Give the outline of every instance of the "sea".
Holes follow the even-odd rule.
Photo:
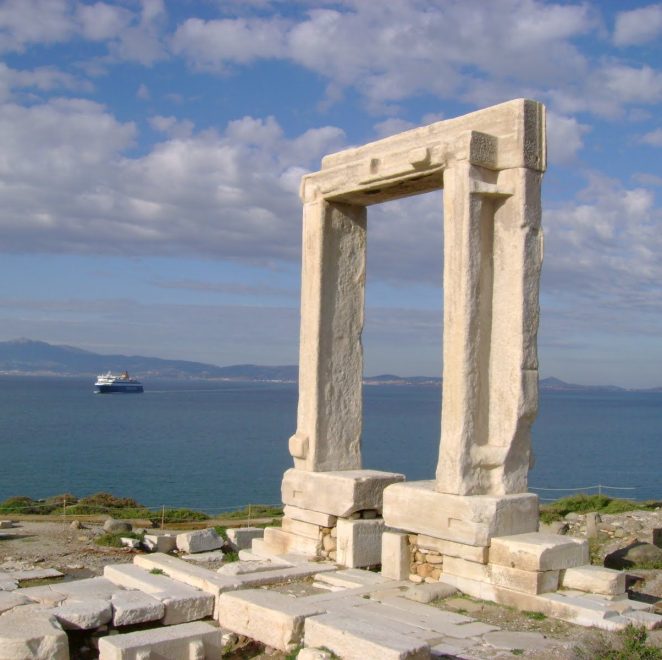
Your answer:
[[[296,427],[297,386],[284,383],[144,380],[145,394],[94,395],[91,379],[5,376],[0,377],[0,501],[21,494],[37,499],[68,492],[80,497],[102,491],[133,499],[150,508],[185,507],[216,514],[252,504],[279,504],[282,472],[293,465],[286,446]],[[614,497],[662,500],[662,392],[586,391],[542,391],[532,439],[536,462],[529,476],[530,491],[538,493],[543,502],[578,492],[602,492]],[[408,480],[434,479],[439,449],[441,395],[438,387],[402,385],[372,385],[364,387],[363,467],[404,473]]]

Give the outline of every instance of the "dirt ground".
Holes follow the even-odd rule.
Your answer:
[[[54,568],[66,574],[65,580],[101,575],[106,564],[132,562],[134,550],[102,547],[95,544],[94,538],[103,532],[101,520],[83,522],[80,529],[71,528],[71,521],[39,521],[34,519],[17,521],[14,528],[0,530],[0,570],[16,568]],[[575,658],[577,647],[591,647],[597,632],[559,621],[458,595],[435,604],[440,607],[462,613],[481,621],[495,625],[504,630],[538,632],[558,642],[553,651],[525,651],[516,655],[542,660],[546,658]],[[653,602],[662,598],[662,570],[629,571],[629,590],[632,598]],[[248,644],[233,657],[271,658],[275,660],[283,658],[282,654],[267,651],[253,644]],[[488,651],[472,657],[482,658],[511,657],[510,653]],[[649,640],[662,648],[662,629],[649,634]],[[596,549],[597,554],[615,548],[614,539],[603,539],[605,545]],[[662,601],[657,606],[657,612],[662,614]],[[573,533],[580,535],[581,531],[578,527]],[[605,635],[612,639],[613,633]],[[627,537],[620,542],[628,542]]]

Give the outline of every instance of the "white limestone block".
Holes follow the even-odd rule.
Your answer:
[[[113,625],[118,626],[131,625],[148,622],[157,621],[163,618],[165,611],[164,604],[158,599],[141,591],[133,590],[123,590],[113,595],[111,599],[111,603],[113,612]]]
[[[359,568],[381,564],[381,556],[382,534],[384,530],[384,523],[383,519],[349,520],[341,518],[337,523],[337,563],[352,568]]]
[[[355,470],[324,472],[309,472],[290,468],[284,474],[281,489],[284,504],[315,511],[320,511],[334,516],[345,517],[364,509],[374,509],[381,512],[383,499],[382,493],[387,486],[404,480],[404,475],[370,470]]]
[[[485,564],[488,562],[489,552],[489,547],[485,546],[475,546],[432,537],[422,534],[418,534],[417,540],[417,544],[420,548],[433,550],[445,556],[446,555]]]
[[[218,620],[221,627],[251,638],[286,653],[291,651],[299,645],[302,639],[305,618],[324,612],[324,607],[301,599],[295,599],[278,592],[263,590],[244,590],[222,594],[219,599],[219,615]]]
[[[625,573],[615,570],[598,566],[585,565],[566,569],[567,570],[561,572],[561,587],[568,589],[574,589],[585,592],[609,595],[617,595],[625,593],[626,584]]]
[[[104,576],[113,582],[128,589],[138,589],[153,596],[162,602],[165,608],[165,614],[161,622],[165,625],[170,625],[189,622],[211,616],[214,610],[214,596],[197,590],[192,587],[159,574],[152,574],[133,564],[122,564],[120,565],[107,565],[104,569]],[[155,555],[145,555],[145,557],[152,557]]]
[[[156,552],[167,553],[175,550],[177,546],[177,538],[175,535],[167,534],[145,534],[143,541],[145,548],[151,552]]]
[[[141,543],[139,539],[132,538],[128,537],[120,537],[120,540],[123,546],[132,549],[138,549],[141,547]]]
[[[551,534],[537,533],[528,533],[511,536],[502,536],[492,540],[489,557],[490,563],[532,571],[542,571],[555,570],[581,566],[589,563],[589,556],[588,543],[585,539],[578,539],[570,537]]]
[[[0,659],[5,660],[69,660],[69,650],[67,636],[55,617],[48,612],[42,612],[34,610],[22,612],[19,610],[0,615]]]
[[[194,622],[175,625],[164,628],[157,628],[99,638],[99,660],[140,660],[157,657],[161,660],[201,660],[205,658],[220,658],[222,653],[222,631],[208,622]]]
[[[529,493],[499,496],[460,496],[437,492],[435,481],[418,481],[414,482],[395,483],[384,490],[384,520],[387,526],[457,543],[483,547],[488,546],[492,537],[534,532],[538,525],[538,497]]]
[[[222,548],[224,542],[213,528],[202,529],[177,535],[176,540],[177,549],[187,553],[192,553],[203,552]]]
[[[493,584],[518,591],[534,594],[556,591],[559,586],[559,570],[537,571],[531,571],[494,564],[490,564],[489,569],[490,579]]]
[[[309,557],[314,557],[318,555],[321,547],[321,540],[316,540],[290,533],[277,528],[270,527],[265,529],[264,539],[254,539],[252,548],[256,548],[261,540],[266,547],[267,551],[274,555],[298,554]]]
[[[481,582],[490,582],[490,575],[489,566],[475,562],[469,561],[462,559],[448,556],[444,558],[443,569],[443,575],[445,579],[448,576],[457,576]]]
[[[60,592],[59,589],[55,589],[49,585],[44,585],[42,586],[28,587],[20,589],[21,595],[29,599],[31,602],[40,604],[49,607],[54,607],[59,605],[67,598],[67,594]],[[57,588],[64,585],[58,584]]]
[[[322,584],[343,589],[353,589],[358,587],[373,586],[392,584],[391,580],[387,577],[375,572],[354,568],[346,568],[348,569],[337,570],[320,573],[315,575],[315,581]]]
[[[218,550],[214,551],[204,552],[192,554],[181,555],[181,559],[198,563],[207,563],[223,561],[225,555],[222,551]]]
[[[404,580],[408,579],[410,564],[410,548],[407,534],[398,532],[384,531],[382,535],[381,562],[382,567],[381,572],[383,576],[397,580]]]
[[[366,658],[378,658],[382,660],[427,660],[430,656],[430,647],[426,642],[411,636],[393,631],[386,622],[382,625],[370,624],[349,614],[331,613],[306,619],[304,639],[306,646],[327,648],[341,658],[353,659]]]
[[[284,508],[284,515],[291,519],[318,525],[321,527],[334,527],[337,520],[337,516],[305,509],[287,504]]]
[[[65,595],[69,599],[80,600],[93,599],[110,600],[112,596],[123,589],[104,577],[94,577],[78,580],[74,580],[67,582],[61,582],[53,585],[53,590]]]
[[[18,592],[0,591],[0,615],[16,607],[27,604],[31,602],[27,597]]]
[[[249,574],[258,572],[271,571],[276,569],[289,567],[290,565],[283,562],[275,562],[269,558],[263,560],[237,561],[226,564],[218,569],[217,572],[222,575],[233,576]]]
[[[64,603],[52,611],[53,614],[65,630],[89,630],[97,628],[109,622],[112,617],[112,608],[110,602],[103,599],[92,599],[88,598],[84,600],[67,599]]]
[[[281,522],[281,529],[285,532],[311,539],[317,541],[321,540],[322,536],[320,528],[318,525],[301,521],[291,519],[287,517],[284,517]]]
[[[227,531],[228,540],[236,550],[250,549],[252,540],[256,538],[262,538],[264,535],[264,528],[248,527],[244,527],[242,528],[229,528]]]
[[[138,566],[147,571],[161,571],[167,576],[176,581],[217,596],[221,591],[236,588],[237,584],[233,579],[219,575],[214,570],[191,564],[176,557],[161,553],[154,553],[147,555],[137,555],[134,559],[134,565]]]

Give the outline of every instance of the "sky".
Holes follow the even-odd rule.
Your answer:
[[[301,217],[298,187],[302,174],[318,170],[322,155],[515,98],[529,97],[546,103],[548,115],[548,168],[543,181],[544,266],[541,284],[540,373],[573,382],[643,387],[662,386],[662,229],[661,195],[662,3],[522,0],[119,0],[115,2],[62,0],[0,0],[0,341],[24,337],[106,353],[138,354],[219,364],[295,364],[298,359]],[[442,195],[441,191],[369,208],[365,341],[365,374],[440,375],[442,322]]]

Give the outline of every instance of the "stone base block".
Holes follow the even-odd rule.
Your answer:
[[[268,554],[274,555],[297,554],[310,557],[315,557],[319,555],[321,547],[321,541],[308,538],[287,532],[278,528],[269,527],[264,530],[264,547]],[[254,540],[252,547],[256,548]]]
[[[561,572],[561,584],[563,588],[569,589],[573,589],[586,592],[609,595],[617,595],[625,593],[625,573],[615,570],[597,566],[587,565],[565,570]]]
[[[493,564],[489,564],[490,581],[495,585],[505,587],[513,590],[531,594],[538,594],[555,591],[559,588],[559,570],[541,571],[530,571]]]
[[[194,622],[167,627],[140,631],[125,634],[102,637],[99,641],[99,660],[134,660],[138,658],[157,658],[165,660],[190,660],[194,658],[220,658],[222,653],[222,630],[208,623]]]
[[[307,538],[317,541],[321,540],[321,530],[319,526],[315,524],[296,520],[287,517],[283,517],[281,525],[281,529],[286,532]]]
[[[382,567],[381,574],[386,577],[397,580],[408,580],[410,562],[410,548],[407,534],[403,533],[388,531],[384,531],[382,535],[381,561]]]
[[[246,549],[250,549],[253,539],[258,538],[263,538],[264,534],[264,528],[248,527],[243,528],[231,528],[227,530],[227,534],[229,542],[237,551]]]
[[[310,618],[305,621],[305,646],[327,648],[340,658],[378,658],[382,660],[421,660],[430,658],[430,646],[423,641],[390,629],[386,621],[383,626],[376,623],[371,624],[363,620],[357,620],[349,614],[332,613]]]
[[[324,606],[292,598],[279,592],[260,590],[246,590],[222,594],[219,600],[219,623],[222,628],[251,638],[286,653],[295,649],[302,641],[305,618],[325,612]]]
[[[289,505],[284,506],[284,515],[291,519],[318,525],[321,527],[333,527],[336,525],[337,517],[332,515],[315,511],[304,509]]]
[[[324,472],[311,472],[295,469],[290,469],[285,472],[281,487],[283,504],[339,517],[347,517],[358,511],[369,509],[382,512],[383,492],[388,485],[404,481],[405,477],[401,474],[369,470],[359,470]]]
[[[437,539],[420,533],[417,538],[417,545],[422,548],[426,549],[433,550],[445,556],[455,557],[479,563],[487,564],[489,555],[489,547],[483,546],[474,546],[441,539]]]
[[[491,538],[536,531],[538,526],[538,496],[529,493],[499,496],[460,496],[436,492],[434,480],[392,484],[384,492],[384,519],[387,526],[461,544],[486,547],[490,545]]]
[[[382,535],[384,528],[384,521],[380,519],[359,519],[355,520],[339,519],[337,523],[337,563],[350,568],[360,568],[381,564],[381,555]]]
[[[55,618],[48,612],[33,611],[26,612],[9,612],[0,617],[0,656],[7,659],[54,660],[69,660],[69,649],[67,635]]]
[[[450,576],[456,576],[470,579],[475,581],[484,582],[490,582],[490,574],[489,567],[486,565],[454,557],[449,556],[444,558],[443,569],[443,577]]]
[[[586,540],[551,534],[539,533],[529,533],[510,536],[502,536],[492,540],[489,556],[490,563],[531,571],[544,571],[564,569],[573,567],[582,566],[589,563],[589,553],[588,544]]]

